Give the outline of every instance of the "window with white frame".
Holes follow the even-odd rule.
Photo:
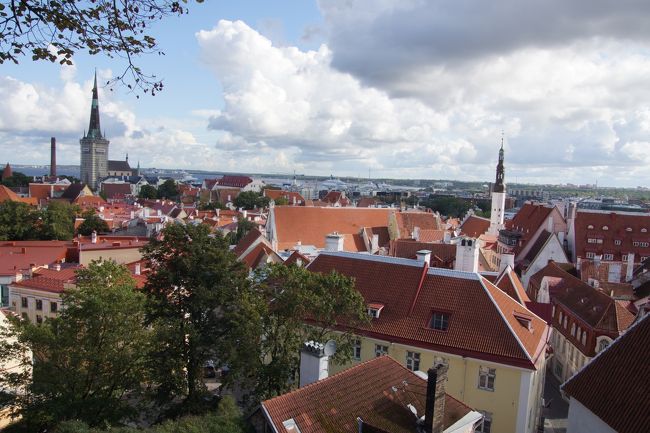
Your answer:
[[[449,321],[449,314],[440,312],[434,312],[430,321],[429,327],[436,330],[445,331],[448,329]]]
[[[604,253],[603,259],[606,260],[612,260],[614,259],[614,255],[611,253]]]
[[[576,327],[574,323],[572,323],[571,326],[571,331],[570,331],[572,336],[575,337]]]
[[[493,416],[492,418],[492,413],[485,411],[479,410],[479,412],[483,415],[483,419],[481,424],[475,428],[475,433],[491,433],[491,427]]]
[[[358,360],[362,359],[361,358],[361,348],[362,343],[360,339],[355,339],[352,341],[353,359]]]
[[[28,299],[25,297],[21,297],[21,307],[24,308],[28,308]]]
[[[628,256],[627,254],[623,254],[622,257],[622,261],[627,262],[628,260]]]
[[[616,239],[615,241],[614,239],[614,244],[618,246],[620,246],[622,242],[620,239]]]
[[[591,259],[593,259],[595,257],[595,253],[593,252],[586,252],[586,258]]]
[[[479,379],[478,388],[485,390],[494,391],[495,380],[496,376],[496,369],[481,366],[479,369]]]
[[[565,314],[563,322],[563,326],[566,330],[568,323],[568,318]]]
[[[388,346],[384,345],[376,344],[375,347],[375,356],[378,357],[385,355],[388,353]]]
[[[406,367],[410,370],[414,371],[418,371],[420,368],[420,353],[415,352],[407,351],[406,360]]]
[[[633,241],[633,246],[638,247],[640,244],[641,243],[637,241]]]
[[[585,345],[586,345],[586,331],[584,330],[582,330],[581,341],[582,344]]]

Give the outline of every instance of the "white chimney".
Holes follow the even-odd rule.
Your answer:
[[[91,235],[91,243],[96,244],[97,242],[97,232],[95,231],[93,231]]]
[[[344,251],[344,236],[337,232],[333,232],[333,233],[326,235],[325,246],[325,251],[334,252]]]
[[[447,244],[451,243],[451,241],[452,233],[449,231],[445,231],[443,239],[443,243]]]
[[[328,377],[328,366],[329,356],[325,355],[325,345],[313,341],[304,342],[300,356],[300,387],[307,385]]]
[[[420,250],[416,252],[417,260],[428,264],[430,263],[431,253],[433,253],[429,250]]]
[[[157,212],[157,216],[161,216],[162,215],[161,210],[162,209],[158,209]]]
[[[136,275],[141,275],[141,265],[138,261],[136,264],[135,262],[135,266],[134,273]]]
[[[243,218],[246,219],[247,217],[247,210],[243,210],[242,213]]]
[[[470,272],[478,272],[478,264],[479,250],[477,242],[475,239],[468,238],[464,238],[456,244],[456,259],[454,269],[459,271]]]
[[[378,234],[374,234],[372,235],[371,244],[371,253],[373,253],[373,254],[379,250],[378,241],[379,243],[379,238]]]
[[[514,254],[507,254],[503,253],[500,255],[500,259],[499,272],[500,273],[508,266],[510,266],[512,270],[513,268],[514,270]]]
[[[130,219],[134,219],[135,217],[135,213],[136,212],[132,211],[130,213]]]
[[[417,227],[414,227],[412,235],[412,239],[419,241],[420,237],[420,228],[416,226]]]
[[[633,277],[634,263],[635,255],[633,252],[629,252],[627,257],[626,278],[625,282],[629,282],[631,281]]]
[[[220,215],[220,210],[218,207],[216,210],[216,216],[219,217]]]

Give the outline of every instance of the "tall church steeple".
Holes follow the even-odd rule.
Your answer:
[[[488,231],[488,233],[495,236],[499,236],[499,230],[504,229],[504,216],[506,192],[504,180],[505,173],[504,164],[503,133],[502,132],[501,144],[498,163],[496,169],[496,181],[492,188],[491,199],[490,225]]]
[[[92,97],[90,118],[88,132],[86,137],[91,138],[103,138],[101,133],[99,109],[98,98],[97,75],[95,70],[94,82],[94,86],[92,90]]]
[[[494,185],[493,192],[504,192],[505,190],[504,178],[505,174],[504,161],[503,136],[502,134],[501,147],[499,151],[499,156],[498,163],[496,169],[496,181]]]

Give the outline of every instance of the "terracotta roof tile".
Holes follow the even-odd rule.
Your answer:
[[[32,278],[23,280],[12,284],[14,286],[27,288],[54,293],[62,293],[65,289],[64,285],[68,283],[73,283],[76,279],[76,271],[81,267],[78,265],[77,265],[61,269],[60,271],[46,269],[39,270],[37,275]]]
[[[43,266],[66,260],[68,249],[73,247],[71,243],[62,241],[6,241],[0,243],[0,275],[14,275],[28,270],[31,264],[38,266]]]
[[[358,431],[357,418],[360,417],[366,423],[379,430],[395,433],[413,433],[416,429],[416,419],[408,408],[409,404],[415,407],[419,415],[423,414],[426,403],[426,381],[388,356],[382,356],[360,364],[335,375],[286,394],[263,402],[263,406],[269,415],[279,433],[289,433],[282,423],[287,420],[293,419],[302,433],[327,433],[331,432],[354,433]],[[466,405],[446,395],[443,424],[446,429],[472,410]]]
[[[412,238],[414,230],[417,226],[420,230],[441,230],[442,228],[440,218],[435,214],[427,212],[414,212],[410,211],[404,212],[397,212],[393,211],[396,222],[398,233],[398,237],[403,239],[408,238]]]
[[[242,188],[246,186],[254,180],[247,176],[242,176],[224,175],[222,178],[217,180],[217,184],[221,186],[231,187],[236,188]]]
[[[364,227],[374,227],[387,226],[390,209],[373,209],[348,207],[344,208],[324,207],[326,208],[314,207],[275,206],[271,211],[275,226],[277,237],[277,250],[292,249],[299,241],[304,245],[313,245],[319,248],[324,248],[326,235],[335,232],[345,235],[359,234]],[[361,250],[365,251],[365,244]]]
[[[259,238],[263,236],[260,230],[253,228],[241,239],[232,251],[238,258],[242,253],[243,253],[256,242]]]
[[[553,235],[549,232],[547,230],[543,230],[537,238],[535,242],[527,253],[523,260],[524,264],[529,264],[533,262],[546,243]]]
[[[296,205],[305,206],[305,199],[300,193],[291,191],[264,189],[264,195],[270,199],[274,200],[278,200],[280,198],[285,198],[289,205]]]
[[[466,219],[460,227],[461,233],[462,234],[473,238],[477,238],[481,235],[485,233],[488,229],[490,225],[490,220],[485,218],[480,217],[472,215]]]
[[[108,199],[122,198],[126,196],[132,195],[131,188],[130,184],[126,183],[102,183],[102,190]]]
[[[387,226],[382,226],[380,227],[365,227],[363,228],[366,238],[371,242],[374,235],[378,235],[378,247],[380,248],[389,246],[390,238],[389,232]]]
[[[532,359],[536,356],[538,347],[545,342],[546,326],[544,322],[483,278],[475,274],[436,268],[423,268],[421,263],[410,260],[346,253],[321,253],[309,266],[310,270],[317,272],[329,272],[333,270],[354,278],[356,286],[367,302],[378,302],[386,305],[380,317],[356,332],[390,341],[397,341],[415,346],[534,369]],[[512,316],[514,312],[532,316],[530,336],[523,339],[523,330],[511,329]],[[427,327],[434,310],[450,314],[448,330],[443,332]]]
[[[618,433],[636,433],[649,430],[650,422],[650,400],[648,396],[650,389],[650,363],[648,359],[648,349],[650,345],[650,314],[646,316],[602,352],[561,387],[564,391],[579,402]]]
[[[284,263],[285,265],[296,264],[300,264],[300,266],[307,266],[311,261],[308,257],[302,254],[298,251],[296,249],[287,259]]]
[[[427,250],[431,251],[430,266],[437,267],[442,267],[452,269],[455,261],[456,253],[456,245],[450,244],[421,242],[405,239],[398,239],[390,242],[390,247],[389,256],[412,259],[417,259],[417,252],[421,250]]]
[[[506,267],[496,281],[496,286],[498,287],[516,301],[522,305],[527,305],[527,303],[531,301],[522,284],[519,278],[513,270],[509,267]]]

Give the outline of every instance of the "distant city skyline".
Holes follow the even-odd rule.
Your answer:
[[[505,135],[505,183],[596,184],[617,187],[650,186],[650,105],[646,81],[650,73],[650,30],[645,24],[650,14],[650,4],[624,0],[611,5],[589,2],[494,2],[487,4],[470,0],[449,3],[387,0],[373,4],[371,11],[365,2],[340,0],[259,2],[259,1],[192,3],[190,15],[164,21],[151,30],[167,55],[144,57],[139,61],[145,71],[165,78],[165,90],[156,97],[130,95],[122,88],[99,90],[101,119],[115,159],[128,153],[131,161],[149,167],[267,173],[296,171],[322,176],[347,176],[387,178],[451,179],[473,181],[492,180],[497,161],[502,129]],[[118,73],[123,64],[102,57],[79,54],[73,67],[31,62],[27,57],[18,65],[5,64],[0,79],[0,155],[12,164],[49,164],[49,136],[57,137],[59,164],[79,164],[79,141],[88,123],[94,67],[102,83]]]

